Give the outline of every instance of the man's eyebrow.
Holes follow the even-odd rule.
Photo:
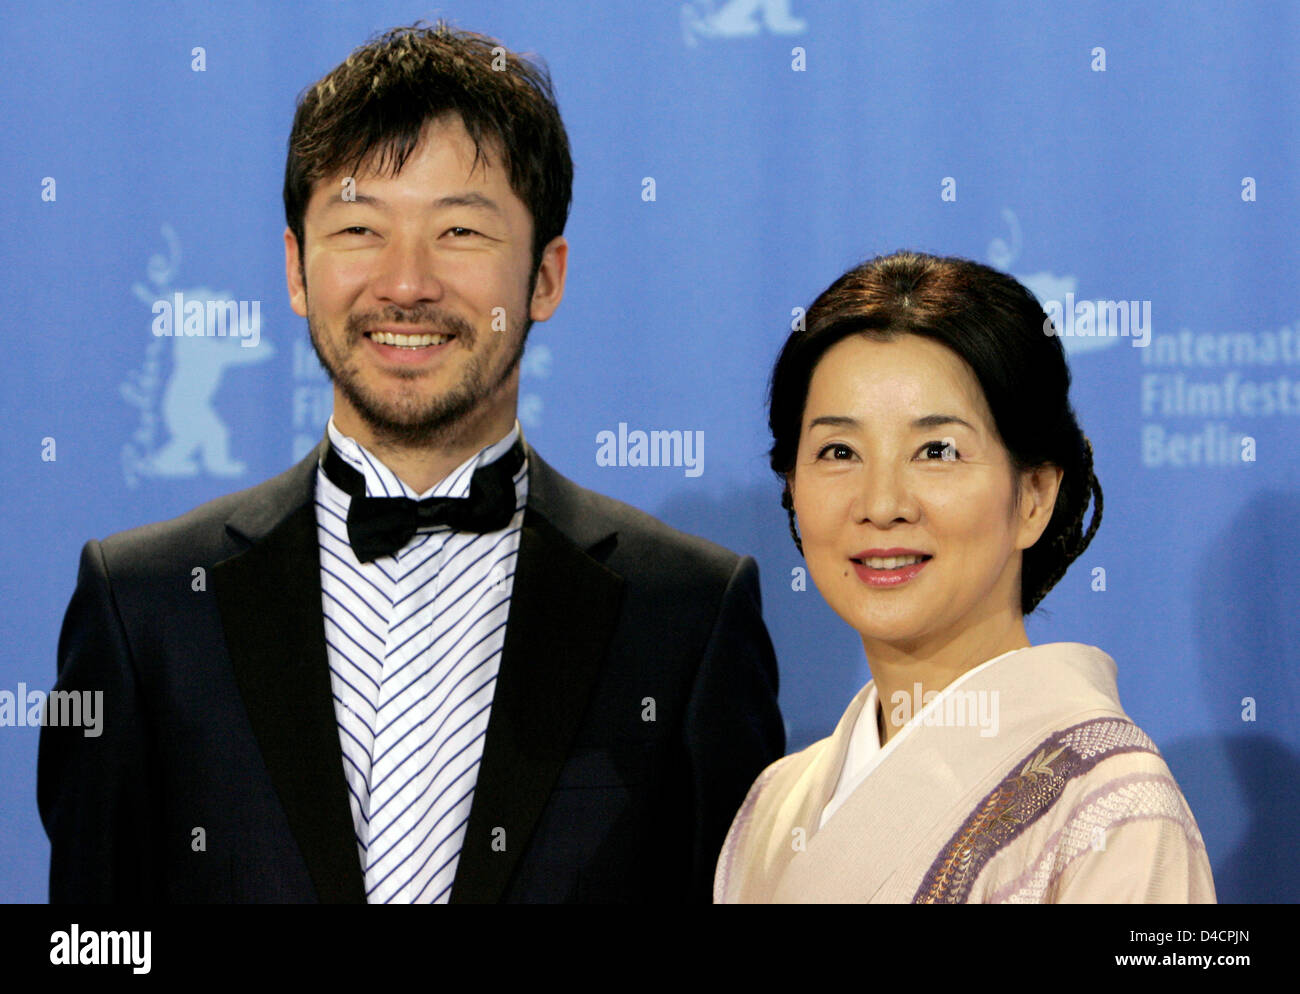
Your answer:
[[[915,419],[912,423],[913,428],[929,428],[938,427],[950,424],[958,424],[964,426],[973,431],[979,431],[966,421],[954,415],[944,414],[931,414]],[[814,419],[810,422],[809,427],[824,425],[835,427],[860,427],[861,423],[853,417],[838,415],[826,415]]]
[[[471,192],[462,194],[452,195],[436,199],[431,206],[438,208],[455,207],[460,206],[482,209],[501,215],[503,211],[495,201],[479,193]]]
[[[477,193],[470,192],[440,197],[431,202],[431,206],[436,209],[443,209],[453,207],[466,207],[484,210],[500,215],[504,213],[498,204],[489,198]],[[326,208],[334,207],[349,203],[356,203],[382,210],[387,208],[387,204],[382,198],[360,193],[355,193],[345,200],[341,194],[337,196],[331,196],[325,204]]]

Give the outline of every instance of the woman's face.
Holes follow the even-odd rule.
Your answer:
[[[867,640],[884,641],[906,649],[954,639],[973,625],[1020,619],[1020,552],[1037,540],[1049,520],[1060,474],[1056,471],[1021,474],[1021,507],[1015,508],[1011,466],[974,373],[955,353],[931,339],[906,334],[886,343],[854,335],[831,347],[815,368],[808,393],[791,485],[805,556],[815,583],[832,608]]]

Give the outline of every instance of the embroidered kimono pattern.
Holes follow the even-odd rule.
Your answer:
[[[1143,750],[1158,756],[1156,746],[1132,721],[1096,718],[1052,735],[1033,752],[1017,773],[1004,779],[985,799],[935,859],[913,903],[965,903],[976,878],[993,856],[1047,811],[1057,801],[1068,781],[1094,767],[1100,760],[1120,752]]]

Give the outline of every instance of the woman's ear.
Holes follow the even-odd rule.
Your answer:
[[[1042,535],[1051,519],[1063,476],[1063,470],[1058,466],[1049,463],[1023,472],[1020,476],[1020,485],[1018,511],[1019,517],[1017,548],[1022,550],[1032,547]]]
[[[794,508],[794,497],[793,493],[794,481],[794,469],[785,474],[785,487],[782,494],[782,505],[787,511],[788,522],[791,535],[794,542],[801,555],[804,553],[803,547],[797,524],[797,518]]]

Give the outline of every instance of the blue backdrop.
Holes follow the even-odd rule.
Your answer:
[[[825,735],[868,675],[860,642],[800,579],[776,484],[766,467],[765,378],[795,314],[843,270],[869,256],[903,247],[976,258],[1012,272],[1067,317],[1076,409],[1095,446],[1106,511],[1097,539],[1028,623],[1031,640],[1095,643],[1117,659],[1124,706],[1161,747],[1201,823],[1222,901],[1296,900],[1300,870],[1290,851],[1300,831],[1299,631],[1293,578],[1300,540],[1295,434],[1300,406],[1300,309],[1290,297],[1300,258],[1297,176],[1300,13],[1290,5],[934,4],[813,0],[389,3],[94,3],[9,9],[0,17],[5,213],[0,255],[12,300],[5,327],[3,633],[0,693],[53,684],[57,635],[84,540],[166,517],[276,474],[320,438],[331,397],[284,290],[280,187],[295,96],[378,30],[439,16],[544,57],[553,74],[577,166],[567,298],[554,319],[533,329],[522,382],[521,417],[530,441],[571,478],[760,560],[766,616],[777,647],[791,750]],[[44,901],[49,850],[35,809],[36,728],[0,726],[0,900]],[[177,294],[243,302],[256,348],[228,338],[156,338],[151,303]],[[620,428],[703,432],[703,468],[600,466],[597,435]]]

